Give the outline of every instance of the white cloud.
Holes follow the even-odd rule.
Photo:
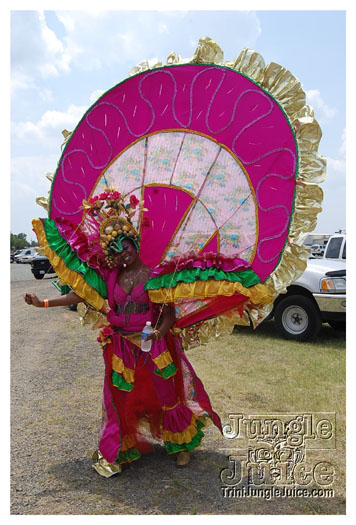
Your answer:
[[[244,46],[253,46],[261,32],[260,23],[257,14],[251,11],[232,11],[228,19],[224,11],[200,11],[199,14],[191,11],[107,11],[94,12],[88,11],[51,11],[51,17],[43,11],[13,11],[11,29],[11,54],[13,89],[37,88],[41,81],[77,70],[91,72],[104,68],[108,69],[127,64],[127,71],[140,61],[157,56],[164,62],[169,54],[174,51],[185,57],[191,57],[201,36],[211,36],[223,49],[227,60],[234,59]],[[228,34],[234,34],[233,48]]]
[[[330,183],[332,188],[341,186],[344,187],[346,183],[346,129],[344,129],[340,138],[340,146],[338,149],[339,157],[326,157],[327,163],[327,174],[326,181]]]
[[[36,85],[33,78],[32,78],[27,74],[23,72],[19,71],[13,71],[11,77],[11,90],[13,94],[15,91],[27,89],[32,89],[36,87]]]
[[[47,156],[34,156],[16,157],[11,160],[11,180],[12,192],[17,196],[19,196],[19,189],[26,191],[27,194],[35,196],[35,197],[44,195],[46,196],[50,188],[50,181],[44,176],[48,172],[52,172],[55,170],[58,160],[58,156],[52,155]]]
[[[346,171],[346,163],[345,159],[336,159],[328,157],[327,158],[327,165],[328,173],[334,172],[341,173],[345,175]]]
[[[158,25],[158,32],[161,33],[169,34],[169,30],[167,24],[162,23]]]
[[[13,88],[21,89],[33,87],[37,79],[53,76],[57,76],[61,73],[70,71],[71,55],[57,36],[46,24],[45,15],[40,11],[13,11],[11,15],[11,57]]]
[[[337,113],[336,109],[328,106],[324,101],[321,96],[319,91],[315,89],[310,90],[306,91],[306,99],[308,104],[314,108],[315,112],[315,116],[317,120],[321,123],[326,123],[332,119]]]
[[[87,108],[73,105],[70,105],[66,111],[60,112],[62,111],[50,110],[46,111],[36,123],[28,121],[12,123],[12,131],[15,138],[19,140],[40,141],[47,141],[55,138],[57,144],[59,135],[63,129],[68,129],[72,131],[84,114]]]
[[[11,214],[11,231],[16,234],[21,232],[26,233],[28,240],[35,240],[36,236],[32,231],[32,226],[31,222],[33,218],[47,216],[47,212],[36,203],[36,198],[40,196],[48,197],[48,192],[50,189],[50,183],[45,174],[48,172],[54,172],[58,161],[58,156],[54,155],[46,156],[45,155],[34,156],[16,157],[11,160],[11,197],[12,201]]]
[[[39,92],[39,93],[42,100],[48,103],[50,103],[53,101],[54,97],[53,98],[53,93],[50,89],[44,88]]]
[[[342,133],[342,140],[341,145],[339,149],[339,153],[343,155],[346,155],[346,129],[345,127]]]
[[[340,173],[344,176],[343,180],[346,179],[346,129],[343,129],[342,134],[340,138],[340,146],[338,150],[340,157],[338,158],[327,157],[327,171],[329,177],[333,179],[338,179],[340,182]]]
[[[165,61],[166,56],[173,50],[184,56],[192,56],[200,36],[211,36],[226,52],[226,59],[234,59],[242,47],[254,45],[261,32],[260,22],[257,14],[251,11],[241,11],[233,10],[227,19],[225,11],[202,11],[195,13],[188,11],[138,11],[55,11],[57,18],[62,23],[66,33],[62,40],[64,48],[62,54],[70,65],[86,71],[97,70],[104,67],[113,67],[117,64],[128,63],[132,66],[141,60],[151,58],[161,51],[160,60]],[[234,35],[234,48],[224,49],[232,40],[226,36],[230,33]]]
[[[62,43],[57,37],[53,30],[48,28],[43,12],[39,12],[40,31],[41,29],[40,35],[44,48],[44,54],[45,64],[41,65],[45,71],[46,69],[50,75],[58,75],[59,70],[65,71],[69,71],[70,54],[66,52]]]

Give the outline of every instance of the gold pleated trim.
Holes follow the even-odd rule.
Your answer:
[[[191,422],[189,426],[182,432],[174,433],[168,430],[163,430],[163,441],[167,441],[178,444],[189,443],[197,433],[197,428],[196,424],[198,417],[194,414],[192,414]]]
[[[113,353],[112,360],[112,367],[114,371],[120,374],[124,377],[125,381],[131,384],[134,382],[134,370],[128,368],[124,366],[123,360],[114,354]]]
[[[42,221],[39,219],[34,219],[32,222],[33,227],[37,236],[38,240],[56,273],[59,278],[72,288],[74,292],[94,307],[99,310],[104,307],[105,301],[94,288],[93,288],[85,281],[81,275],[67,267],[64,262],[49,246],[46,237]]]
[[[164,369],[167,366],[173,362],[170,352],[167,350],[152,360],[154,361],[154,362],[160,370]]]
[[[176,302],[181,299],[195,298],[199,299],[203,299],[220,295],[227,296],[231,296],[237,292],[249,297],[251,302],[255,304],[260,303],[269,303],[272,299],[268,287],[262,284],[255,285],[250,288],[246,288],[239,282],[232,282],[225,280],[210,280],[206,281],[196,281],[192,283],[180,283],[176,286],[171,288],[161,288],[157,290],[149,290],[149,296],[152,302],[158,303],[167,302]]]

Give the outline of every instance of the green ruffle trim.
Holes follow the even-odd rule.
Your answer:
[[[119,390],[130,391],[133,389],[133,384],[131,384],[125,381],[123,377],[118,373],[114,371],[112,373],[112,381],[113,385],[117,387]]]
[[[232,282],[241,282],[243,286],[247,288],[260,283],[260,279],[252,269],[248,269],[237,272],[226,272],[217,268],[212,267],[206,269],[196,268],[184,269],[175,273],[170,273],[149,279],[145,286],[145,290],[156,290],[162,288],[168,288],[175,287],[179,282],[191,283],[197,281],[220,280],[224,280]]]
[[[140,458],[142,456],[141,455],[138,450],[134,447],[131,448],[123,452],[119,452],[118,456],[115,462],[116,463],[122,463],[131,462]]]
[[[175,364],[172,362],[166,367],[161,370],[157,368],[157,369],[154,370],[154,373],[159,376],[165,378],[163,379],[167,379],[173,376],[177,371]]]
[[[191,451],[200,445],[201,441],[204,436],[204,434],[201,429],[205,425],[201,421],[197,420],[197,424],[196,425],[197,429],[197,433],[192,439],[189,443],[177,444],[178,443],[166,442],[164,443],[167,453],[170,454],[182,451],[183,450],[187,450]]]
[[[42,219],[43,224],[46,237],[49,246],[64,262],[69,269],[80,274],[88,284],[98,292],[101,297],[107,298],[107,290],[105,282],[96,271],[88,266],[85,262],[78,258],[76,254],[71,249],[66,240],[62,237],[58,231],[55,221],[48,219]]]

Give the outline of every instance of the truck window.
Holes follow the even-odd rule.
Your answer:
[[[343,248],[342,259],[345,259],[346,261],[346,240]]]
[[[343,239],[342,237],[336,237],[331,239],[330,240],[327,249],[325,257],[328,258],[339,258],[340,250]]]

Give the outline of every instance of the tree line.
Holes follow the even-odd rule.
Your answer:
[[[34,241],[28,242],[26,237],[28,236],[24,233],[22,233],[16,234],[10,233],[10,250],[13,251],[30,247],[38,246],[38,243]]]

